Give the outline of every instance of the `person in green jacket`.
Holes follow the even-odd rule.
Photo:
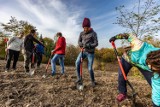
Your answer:
[[[127,75],[130,69],[134,66],[136,66],[140,71],[143,75],[152,88],[152,96],[153,106],[156,107],[160,107],[160,48],[155,47],[152,45],[146,42],[144,42],[137,38],[137,36],[133,33],[126,33],[122,34],[119,34],[111,38],[110,38],[109,42],[113,42],[118,39],[126,39],[129,43],[130,41],[130,49],[122,56],[121,61],[123,67],[126,74]],[[118,87],[119,93],[117,97],[117,99],[120,103],[122,101],[126,98],[127,94],[126,81],[125,81],[120,69],[118,71]]]

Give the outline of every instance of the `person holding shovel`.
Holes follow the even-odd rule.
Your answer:
[[[79,36],[78,43],[79,47],[82,48],[83,52],[83,56],[82,53],[79,53],[78,57],[77,57],[75,65],[76,65],[77,80],[76,83],[77,83],[81,82],[80,71],[81,58],[84,58],[82,59],[87,58],[88,60],[88,68],[91,80],[92,85],[93,87],[95,86],[95,82],[94,73],[92,67],[94,61],[94,57],[95,47],[99,46],[98,45],[97,35],[95,31],[91,28],[91,23],[89,18],[84,18],[82,25],[82,26],[84,30],[84,31],[81,32]]]
[[[64,70],[64,58],[66,46],[66,42],[65,37],[63,37],[61,32],[59,32],[56,34],[57,40],[56,45],[54,50],[52,50],[51,54],[53,55],[54,54],[53,58],[51,60],[52,74],[53,77],[56,73],[56,62],[59,58],[59,62],[61,67],[61,74],[63,75],[65,73]]]
[[[33,58],[32,59],[33,52],[35,47],[33,42],[35,42],[42,45],[44,47],[43,43],[42,43],[35,38],[34,37],[36,34],[36,30],[33,29],[29,32],[31,33],[27,35],[24,40],[24,68],[26,73],[29,74],[30,71],[29,66],[30,63]],[[33,65],[30,67],[34,67],[34,65]]]
[[[155,47],[152,45],[146,42],[144,42],[138,39],[136,35],[133,33],[125,33],[123,34],[119,34],[111,38],[110,38],[109,42],[113,42],[118,39],[127,39],[130,44],[130,49],[127,49],[127,50],[123,55],[121,59],[121,62],[124,69],[125,74],[127,75],[130,69],[134,66],[138,68],[145,78],[149,84],[152,88],[152,99],[154,107],[160,107],[160,48]],[[120,102],[127,98],[127,93],[126,82],[121,71],[121,69],[119,69],[118,72],[118,87],[119,93],[117,97],[117,100]]]

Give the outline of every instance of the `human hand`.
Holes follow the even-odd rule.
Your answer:
[[[6,48],[5,51],[6,52],[9,50]]]
[[[52,50],[51,53],[52,56],[55,52],[55,50]]]
[[[116,39],[116,37],[111,37],[109,41],[109,42],[113,42],[112,41],[114,42]]]

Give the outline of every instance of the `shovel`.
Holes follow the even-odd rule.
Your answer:
[[[50,55],[47,65],[45,69],[45,73],[48,73],[47,72],[48,68],[50,64],[50,62],[52,55]],[[46,78],[46,75],[45,74],[41,77],[43,78]]]
[[[32,63],[30,63],[33,64],[33,69],[32,69],[31,70],[29,73],[30,76],[34,75],[36,69],[35,69],[34,65],[35,57],[35,53],[33,51],[32,58]],[[31,69],[32,67],[32,66],[31,64]]]
[[[82,47],[81,49],[81,54],[80,67],[80,80],[81,81],[77,82],[77,89],[80,90],[80,91],[84,89],[82,77],[82,70],[83,58],[83,53],[84,49]]]
[[[116,47],[114,42],[112,41],[111,43],[114,49],[115,54],[117,58],[118,62],[120,68],[124,78],[127,84],[128,84],[132,91],[132,95],[133,107],[136,107],[136,105],[135,101],[137,93],[135,91],[133,87],[130,82],[129,82],[127,78],[124,70],[119,57],[118,54]]]

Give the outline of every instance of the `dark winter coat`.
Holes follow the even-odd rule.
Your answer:
[[[26,36],[24,40],[24,49],[27,51],[32,52],[34,48],[34,43],[32,42],[35,42],[42,45],[43,46],[45,46],[31,35],[33,34],[30,34]]]
[[[94,30],[92,29],[87,33],[84,32],[84,31],[80,33],[80,35],[78,41],[79,46],[84,48],[86,52],[93,53],[94,53],[95,49],[96,46],[97,48],[98,44],[97,36],[96,32],[92,31]]]

